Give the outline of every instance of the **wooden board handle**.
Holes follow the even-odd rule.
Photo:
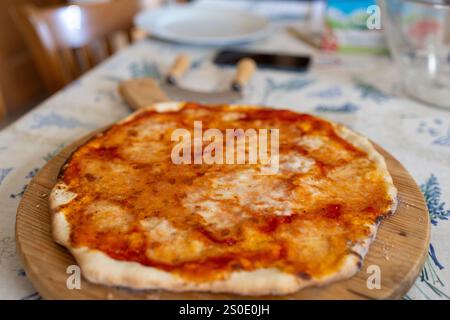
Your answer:
[[[135,110],[147,107],[155,103],[160,102],[168,101],[169,100],[167,96],[155,80],[148,78],[139,78],[123,81],[119,86],[119,93],[130,107]]]
[[[236,91],[241,91],[242,89],[252,76],[256,70],[256,64],[254,60],[250,58],[243,58],[238,62],[237,67],[237,71],[234,79],[232,83],[232,89]]]
[[[189,57],[185,54],[181,54],[176,57],[176,58],[172,66],[171,67],[167,76],[167,82],[171,84],[176,84],[186,71],[190,68],[191,62]]]

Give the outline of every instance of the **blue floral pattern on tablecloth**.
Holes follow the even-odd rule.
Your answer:
[[[6,177],[13,169],[12,167],[8,168],[0,168],[0,186],[2,182]]]
[[[450,299],[447,287],[442,278],[441,272],[445,269],[444,264],[438,258],[437,252],[432,243],[430,243],[428,256],[426,261],[419,276],[418,281],[414,284],[413,289],[417,290],[426,299]],[[446,204],[441,199],[441,188],[437,178],[433,173],[421,186],[422,191],[429,211],[430,220],[432,227],[436,227],[440,220],[448,220],[450,213],[450,209],[446,209]],[[406,294],[405,298],[410,300],[410,295]]]

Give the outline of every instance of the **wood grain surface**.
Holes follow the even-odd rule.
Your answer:
[[[428,253],[430,226],[428,212],[421,192],[414,180],[401,164],[387,152],[377,146],[377,150],[385,157],[389,169],[399,193],[399,204],[396,213],[381,223],[376,239],[371,246],[360,271],[354,277],[320,288],[307,288],[294,294],[283,296],[266,296],[257,298],[286,299],[399,299],[409,290],[419,273]],[[110,287],[91,283],[82,278],[80,289],[67,289],[66,282],[70,275],[66,271],[69,265],[76,265],[74,258],[65,248],[55,243],[52,238],[48,202],[48,196],[56,180],[61,167],[73,151],[91,137],[93,133],[67,147],[45,165],[30,183],[18,208],[16,223],[16,234],[17,248],[22,258],[27,275],[41,295],[46,299],[235,299],[252,298],[234,295],[190,292],[184,293],[150,290],[132,290],[124,288]],[[371,274],[367,268],[372,265],[379,266],[381,273],[381,289],[371,289],[367,288],[367,281]]]

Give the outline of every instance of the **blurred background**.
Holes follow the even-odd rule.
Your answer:
[[[288,1],[255,1],[260,4],[266,2],[270,4],[265,9],[266,16],[279,11],[280,15],[272,20],[291,18],[291,26],[289,30],[292,38],[287,41],[300,41],[307,45],[320,51],[352,54],[387,55],[389,51],[385,39],[386,34],[391,53],[401,73],[405,75],[404,87],[406,92],[418,99],[435,105],[448,106],[450,86],[449,74],[450,12],[449,2],[445,0],[393,0],[389,1],[361,0],[291,0],[292,4],[300,2],[307,4],[298,16],[294,11],[289,13]],[[59,32],[62,38],[68,36],[58,30],[62,25],[46,23],[52,19],[50,11],[43,13],[46,9],[60,6],[121,3],[116,9],[105,7],[98,13],[93,14],[94,24],[82,27],[82,32],[98,32],[104,36],[106,30],[116,31],[123,27],[124,22],[130,24],[130,33],[128,38],[134,41],[144,38],[147,32],[133,26],[133,18],[138,11],[146,9],[150,10],[180,2],[190,1],[143,0],[0,0],[0,122],[3,126],[9,123],[31,108],[98,63],[101,59],[88,61],[77,73],[61,80],[48,79],[62,67],[52,67],[46,56],[50,47],[55,46],[52,33]],[[122,35],[118,34],[109,48],[110,54],[126,46],[127,42]],[[378,4],[387,12],[382,26],[390,29],[383,35],[381,22],[375,18],[381,16]],[[308,22],[307,26],[296,27],[296,21],[300,16]],[[121,18],[114,17],[114,10],[121,11],[120,6],[127,8]],[[60,18],[70,24],[73,17],[68,10],[68,15]],[[283,4],[281,12],[277,7],[277,3]],[[369,13],[375,19],[367,20]],[[374,9],[370,9],[371,5],[378,5]],[[229,4],[238,1],[228,0]],[[74,46],[78,44],[68,43]]]

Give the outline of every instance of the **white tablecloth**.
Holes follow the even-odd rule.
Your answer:
[[[340,64],[326,63],[326,59],[320,56],[310,73],[301,73],[259,70],[246,89],[243,103],[260,104],[312,113],[344,124],[365,135],[387,150],[402,162],[421,186],[429,208],[432,225],[432,234],[429,255],[422,272],[405,299],[449,299],[450,271],[450,223],[448,219],[450,211],[450,113],[399,96],[395,66],[386,58],[358,56],[342,56]],[[159,78],[166,72],[175,55],[179,52],[186,52],[194,59],[193,67],[183,79],[184,85],[194,88],[207,90],[223,88],[229,84],[234,70],[227,68],[219,68],[210,62],[215,49],[172,44],[156,40],[146,39],[122,51],[40,105],[11,125],[0,132],[0,299],[40,299],[39,295],[27,278],[15,249],[14,230],[16,210],[28,182],[49,159],[65,146],[91,131],[119,120],[131,112],[116,93],[117,84],[124,79],[143,75]],[[304,8],[299,7],[298,11],[289,9],[289,16],[282,10],[275,12],[267,9],[267,3],[260,5],[241,2],[240,6],[250,6],[276,22],[276,30],[267,38],[248,47],[268,51],[300,53],[314,53],[287,33],[280,22],[294,23],[304,14]]]

